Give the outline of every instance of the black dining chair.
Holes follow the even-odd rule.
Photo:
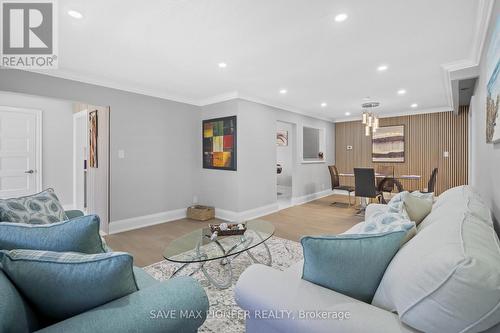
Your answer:
[[[431,193],[435,192],[435,190],[436,180],[438,172],[438,168],[434,168],[429,179],[427,189],[423,189],[425,190],[421,192],[423,193]]]
[[[345,185],[340,185],[340,178],[338,170],[336,166],[331,164],[328,168],[330,173],[332,190],[344,191],[348,193],[348,205],[350,208],[351,204],[351,193],[355,191],[354,187]],[[333,202],[332,205],[336,204],[338,202]]]
[[[376,185],[376,181],[375,172],[373,168],[354,168],[355,184],[355,193],[356,197],[367,198],[379,198],[380,202],[381,191],[377,190]],[[363,215],[367,205],[362,205],[360,209],[357,214],[359,215]]]

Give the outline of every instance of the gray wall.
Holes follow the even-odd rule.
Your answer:
[[[233,211],[238,211],[239,206],[238,197],[239,188],[238,179],[238,172],[242,165],[240,155],[242,147],[240,141],[241,135],[240,131],[241,127],[241,120],[237,117],[237,171],[206,169],[202,168],[202,143],[201,136],[202,120],[230,116],[238,115],[238,100],[232,100],[224,102],[201,107],[201,112],[197,121],[197,129],[198,135],[196,155],[197,159],[197,171],[195,176],[198,180],[199,185],[195,190],[200,203],[217,207],[216,208]]]
[[[497,220],[497,228],[500,214],[500,144],[487,144],[485,140],[486,116],[486,86],[491,74],[491,68],[487,68],[486,54],[487,54],[491,39],[493,30],[500,16],[500,2],[496,1],[494,6],[489,28],[488,36],[485,42],[480,64],[480,77],[478,81],[474,95],[474,101],[471,106],[472,124],[472,134],[474,137],[472,141],[472,176],[471,183],[478,188],[484,198],[490,206],[494,215]]]
[[[202,119],[233,115],[237,115],[237,124],[238,138],[237,142],[238,156],[238,171],[208,170],[202,169],[201,154],[201,143],[197,143],[200,151],[198,159],[201,172],[200,187],[198,191],[200,202],[231,211],[240,212],[276,203],[276,162],[277,158],[276,139],[276,122],[281,121],[296,124],[296,133],[292,133],[297,143],[294,148],[297,152],[296,163],[293,174],[293,197],[299,197],[329,189],[330,181],[327,165],[334,162],[334,124],[245,100],[233,100],[202,107],[201,118],[198,123],[200,129]],[[302,126],[308,126],[326,129],[326,156],[325,163],[311,164],[302,164]]]
[[[36,109],[42,111],[42,178],[43,182],[42,187],[44,189],[51,187],[55,189],[60,200],[63,205],[73,205],[73,138],[72,103],[68,101],[14,93],[0,92],[0,105],[22,108]]]
[[[0,69],[0,91],[9,91],[82,102],[111,107],[111,123],[110,127],[111,143],[110,151],[111,183],[110,191],[111,195],[110,210],[111,221],[158,213],[170,210],[184,208],[191,204],[194,184],[193,175],[199,164],[198,144],[200,135],[199,120],[199,108],[195,106],[83,83],[24,71]],[[118,159],[117,154],[118,149],[125,149],[125,159]]]

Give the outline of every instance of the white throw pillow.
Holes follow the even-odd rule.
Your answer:
[[[396,311],[403,322],[418,330],[425,332],[481,332],[493,326],[500,321],[500,243],[490,221],[484,221],[476,215],[488,216],[479,212],[489,210],[476,197],[469,187],[462,187],[443,194],[446,201],[440,197],[438,207],[433,209],[423,223],[427,224],[425,228],[420,229],[417,235],[396,254],[386,271],[374,297],[372,304],[390,311]],[[476,214],[469,207],[472,203]]]

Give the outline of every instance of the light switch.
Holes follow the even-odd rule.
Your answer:
[[[446,158],[450,157],[449,156],[449,152],[447,151],[446,151],[443,153],[443,157]]]
[[[121,149],[122,150],[118,150],[118,158],[120,159],[124,159],[125,157],[125,151]]]

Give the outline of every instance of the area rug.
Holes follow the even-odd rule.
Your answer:
[[[228,333],[245,332],[245,325],[244,318],[238,318],[242,316],[235,315],[240,309],[234,300],[234,288],[237,281],[242,272],[254,262],[251,259],[247,254],[243,253],[232,261],[233,279],[231,287],[223,290],[220,290],[210,284],[201,271],[196,272],[192,277],[200,282],[207,294],[210,304],[210,311],[204,324],[199,330],[199,332],[217,332]],[[297,242],[291,241],[276,237],[273,237],[266,242],[272,254],[272,267],[281,270],[286,269],[303,258],[301,245]],[[156,279],[161,281],[169,279],[172,274],[181,264],[166,261],[162,261],[143,268],[144,270]],[[252,254],[258,259],[264,257],[266,252],[264,247],[261,245],[251,250]],[[186,275],[196,269],[197,265],[193,264],[184,270],[178,273],[179,276]],[[214,265],[209,265],[208,270],[213,271],[217,266],[213,260]]]

